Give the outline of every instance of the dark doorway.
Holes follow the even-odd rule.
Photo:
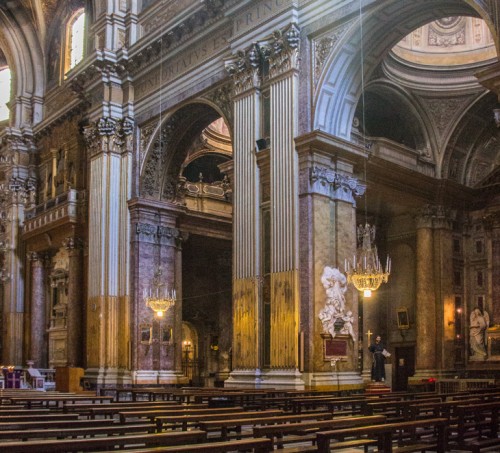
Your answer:
[[[395,380],[393,390],[398,391],[408,391],[408,377],[414,376],[415,368],[415,346],[410,346],[408,347],[396,347],[395,352]]]

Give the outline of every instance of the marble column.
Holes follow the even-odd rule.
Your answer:
[[[234,171],[233,197],[233,371],[225,384],[228,387],[241,385],[248,386],[258,386],[260,382],[260,369],[262,365],[262,322],[262,309],[260,299],[261,247],[260,216],[259,173],[256,158],[256,141],[262,138],[260,133],[261,117],[260,67],[262,62],[259,48],[255,43],[237,58],[229,60],[226,64],[226,69],[233,78],[235,95],[233,100],[234,112],[234,134],[233,149]]]
[[[432,220],[434,213],[432,207],[425,207],[419,214],[417,218],[416,247],[416,274],[417,278],[416,287],[416,367],[415,377],[431,377],[435,375],[436,363],[436,301],[434,273],[434,250],[433,239]]]
[[[31,266],[30,322],[30,355],[28,359],[33,360],[36,368],[47,368],[47,353],[48,349],[47,340],[46,286],[46,271],[43,256],[32,251],[29,255]]]
[[[83,328],[84,324],[83,313],[83,298],[82,290],[83,286],[82,263],[82,246],[81,242],[78,238],[70,237],[65,240],[65,246],[68,252],[68,258],[67,309],[67,365],[71,367],[80,367],[84,364],[83,349]]]
[[[454,324],[455,316],[455,296],[453,288],[453,260],[449,258],[453,255],[452,220],[449,213],[444,207],[438,206],[436,210],[433,222],[433,239],[435,270],[436,298],[436,329],[435,333],[436,365],[437,369],[444,370],[453,371],[455,364],[455,328]],[[452,325],[449,321],[453,321]]]

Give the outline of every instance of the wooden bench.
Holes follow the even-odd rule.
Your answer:
[[[321,431],[316,434],[318,449],[318,453],[327,453],[334,449],[345,448],[350,447],[349,442],[346,438],[357,438],[353,440],[368,441],[367,445],[372,445],[375,437],[378,446],[378,450],[387,453],[405,453],[430,450],[439,453],[444,453],[447,447],[446,434],[447,420],[444,418],[428,419],[394,423],[388,423],[380,425],[372,425],[327,431]],[[410,432],[410,438],[405,438],[406,445],[397,446],[393,446],[394,436],[397,432],[399,439],[403,439],[401,435],[404,432]],[[430,428],[435,434],[432,438],[422,439],[418,430]],[[331,440],[339,440],[335,443],[331,443]],[[359,446],[365,446],[361,442]]]
[[[28,423],[22,422],[6,422],[0,423],[0,432],[6,430],[28,430],[66,428],[80,428],[99,426],[108,426],[115,423],[110,419],[88,420],[81,420],[77,419],[49,421],[39,418],[38,421]]]
[[[409,413],[410,419],[415,420],[421,418],[437,418],[442,417],[446,418],[451,422],[455,422],[457,417],[456,412],[457,407],[461,405],[480,404],[480,399],[470,399],[468,400],[464,400],[454,401],[456,400],[441,402],[429,402],[421,403],[417,402],[409,407]]]
[[[216,442],[204,443],[196,445],[140,449],[125,450],[129,453],[153,453],[164,452],[187,453],[217,453],[241,451],[252,451],[255,453],[267,453],[273,450],[271,441],[266,438],[248,438],[250,439],[234,440],[227,442]]]
[[[261,426],[254,426],[253,431],[254,437],[267,437],[273,441],[273,445],[275,445],[281,450],[284,443],[289,443],[298,441],[302,442],[316,439],[315,433],[322,430],[328,430],[367,425],[385,423],[386,417],[379,415],[376,416],[365,416],[343,417],[326,420],[319,420],[313,421],[305,420],[294,423],[293,422],[283,423]]]
[[[27,453],[34,452],[38,453],[63,452],[67,453],[71,452],[92,451],[127,447],[132,448],[134,445],[136,448],[145,447],[177,445],[181,445],[193,443],[198,443],[206,441],[206,432],[197,430],[183,431],[163,433],[131,435],[97,437],[86,439],[45,440],[18,442],[12,442],[0,443],[0,452],[17,453]]]
[[[449,439],[450,443],[456,443],[460,449],[465,449],[471,451],[479,451],[496,445],[500,445],[500,440],[498,436],[499,428],[499,417],[500,403],[497,401],[483,403],[457,406],[456,410],[457,416],[457,424],[450,427],[451,433]]]
[[[220,433],[220,439],[225,441],[229,439],[228,433],[231,430],[235,431],[238,439],[242,437],[242,426],[248,426],[254,428],[258,425],[280,424],[296,422],[314,419],[319,423],[320,420],[331,419],[331,413],[317,413],[313,414],[307,413],[303,414],[287,414],[272,416],[261,415],[256,417],[251,418],[247,417],[243,418],[230,418],[211,420],[199,421],[197,426],[201,429],[208,432],[219,431]],[[263,411],[258,414],[265,412]]]
[[[174,407],[179,407],[179,404],[172,401],[153,402],[153,403],[146,401],[140,401],[138,402],[102,403],[90,404],[86,403],[82,404],[78,403],[66,405],[68,404],[64,404],[63,408],[63,412],[82,412],[89,413],[91,409],[106,409],[121,408],[126,411],[129,408],[136,408],[136,410],[147,408],[153,408]]]
[[[281,415],[284,412],[277,410],[270,410],[266,411],[249,411],[218,413],[190,414],[179,414],[163,415],[159,417],[155,417],[159,433],[167,427],[176,428],[180,426],[182,430],[186,430],[190,427],[196,427],[201,425],[199,423],[214,420],[219,420],[223,416],[225,420],[230,419],[239,419],[237,420],[247,419],[264,418],[273,417]]]
[[[50,421],[74,420],[78,420],[78,414],[76,414],[48,413],[50,414],[36,415],[28,415],[24,414],[18,415],[17,414],[5,415],[0,416],[0,424],[4,423],[23,422],[31,425],[32,422],[43,421],[49,422]]]
[[[153,410],[135,410],[119,412],[119,418],[121,423],[125,423],[128,419],[138,419],[145,418],[153,421],[160,417],[182,416],[189,415],[201,415],[212,414],[217,415],[233,413],[239,413],[243,412],[243,408],[239,407],[233,408],[208,408],[192,409],[181,406],[178,408],[168,408]],[[278,413],[281,411],[273,411],[273,413]]]
[[[2,399],[8,400],[8,404],[17,405],[23,405],[29,408],[34,406],[51,407],[60,407],[64,404],[76,403],[85,401],[94,404],[97,402],[113,401],[113,397],[103,396],[92,396],[66,395],[62,396],[58,395],[47,395],[45,396],[31,396],[25,397],[11,396],[6,398],[2,396]]]
[[[422,399],[417,401],[415,400],[406,400],[374,402],[368,402],[364,407],[364,415],[375,415],[380,414],[386,416],[388,421],[403,421],[411,419],[410,407],[416,404],[429,403],[441,403],[441,399],[437,396],[432,398]]]
[[[0,440],[21,440],[26,441],[29,439],[60,439],[84,437],[93,437],[97,435],[120,435],[136,433],[152,433],[156,432],[156,425],[151,423],[120,425],[122,424],[113,423],[106,426],[86,427],[54,428],[36,429],[10,430],[0,431]]]

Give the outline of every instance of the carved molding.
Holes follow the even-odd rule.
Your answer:
[[[416,220],[417,229],[423,228],[444,229],[452,230],[452,224],[456,216],[456,211],[450,209],[442,205],[425,205],[417,211]]]
[[[225,63],[227,73],[233,78],[235,95],[241,94],[247,90],[260,87],[261,79],[262,53],[259,44],[253,43],[249,49],[245,51],[238,51],[235,58]]]
[[[127,117],[120,119],[115,119],[108,117],[104,117],[90,125],[85,127],[83,132],[90,158],[91,157],[102,152],[116,152],[120,153],[127,150],[129,147],[124,145],[131,139],[134,128],[134,124],[133,120]]]
[[[292,23],[288,28],[282,31],[280,30],[273,32],[272,39],[268,46],[265,49],[265,56],[269,61],[269,77],[273,78],[282,74],[290,70],[299,68],[300,33],[300,29],[297,24]]]
[[[316,87],[326,62],[332,53],[336,45],[345,34],[351,25],[350,23],[346,23],[330,32],[328,35],[323,36],[313,42],[313,47],[314,83],[314,87]]]
[[[347,175],[338,173],[328,168],[319,166],[313,166],[309,171],[309,190],[314,193],[326,196],[336,201],[343,201],[351,203],[356,206],[355,197],[361,196],[365,193],[366,185],[359,183],[358,179]]]
[[[211,91],[203,97],[216,105],[217,105],[224,115],[227,120],[232,124],[232,104],[231,100],[233,95],[233,90],[231,85],[228,83]]]

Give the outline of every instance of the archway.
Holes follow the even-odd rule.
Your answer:
[[[145,257],[144,266],[151,266],[150,262],[155,260],[154,250],[160,250],[157,254],[162,265],[181,288],[178,313],[170,315],[176,345],[172,346],[182,359],[182,374],[196,385],[213,385],[225,379],[229,373],[229,355],[232,334],[231,321],[231,271],[232,205],[228,167],[232,158],[232,148],[228,125],[220,113],[211,106],[204,103],[192,103],[166,116],[161,126],[156,128],[156,136],[152,139],[142,166],[139,188],[141,198],[152,206],[151,215],[156,216],[153,228],[159,228],[168,223],[170,228],[175,230],[177,252],[169,255],[160,242],[154,245],[150,257]],[[175,366],[173,361],[158,360],[166,366]],[[196,332],[196,341],[188,337],[190,332]],[[181,335],[178,319],[182,320],[183,326]],[[138,366],[150,366],[146,363]]]

